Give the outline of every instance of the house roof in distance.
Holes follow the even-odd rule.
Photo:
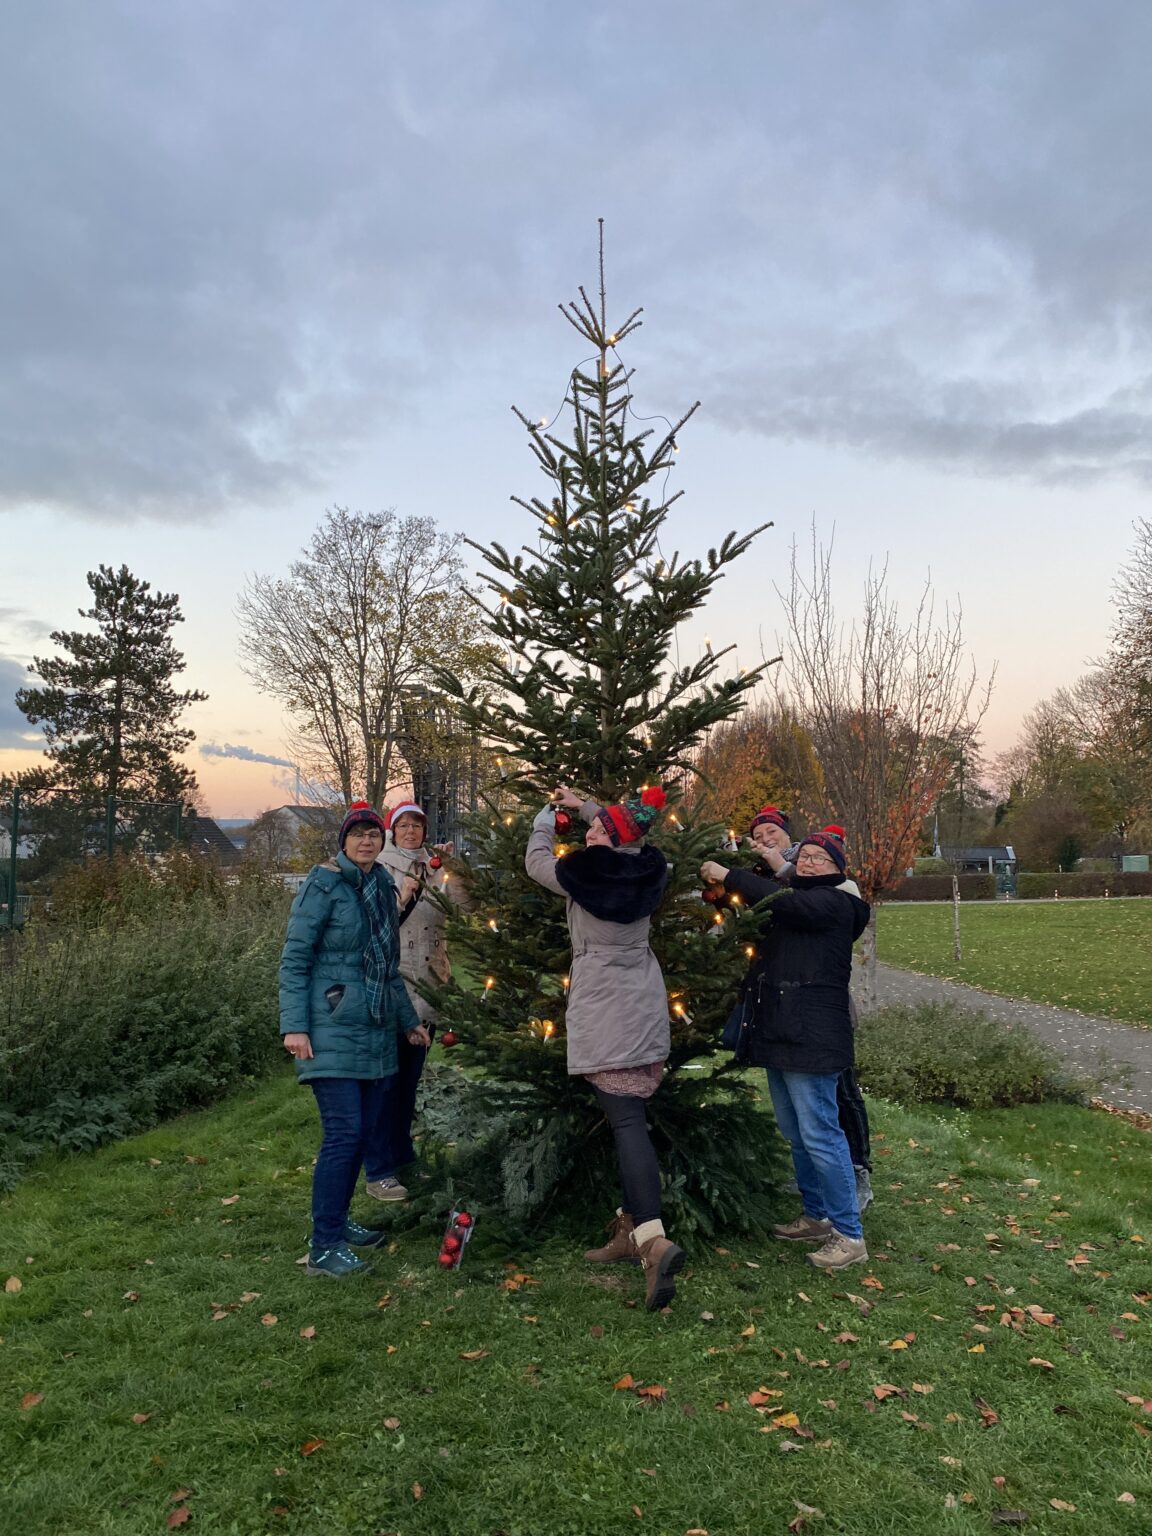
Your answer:
[[[995,846],[963,847],[941,847],[940,853],[942,858],[954,861],[973,861],[978,860],[985,862],[990,859],[997,861],[1015,861],[1014,849],[1008,845]]]
[[[193,815],[186,818],[182,831],[183,839],[191,850],[201,854],[210,855],[224,862],[235,862],[239,857],[239,849],[227,836],[221,827],[211,817]]]

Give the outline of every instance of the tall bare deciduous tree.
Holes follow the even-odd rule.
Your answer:
[[[295,725],[294,756],[306,777],[328,784],[348,802],[362,796],[377,805],[405,778],[403,705],[417,688],[428,684],[432,663],[450,667],[459,677],[472,678],[492,650],[480,629],[476,607],[461,589],[462,566],[455,552],[458,541],[426,517],[399,518],[392,509],[372,516],[337,508],[329,511],[286,577],[251,576],[239,600],[242,664],[259,688],[282,703]]]
[[[903,619],[887,586],[887,567],[867,574],[861,617],[846,627],[838,621],[833,601],[830,548],[822,547],[813,534],[810,561],[803,566],[793,547],[788,590],[783,593],[787,634],[784,683],[791,706],[810,737],[823,772],[828,809],[847,829],[852,867],[864,897],[873,904],[873,916],[861,941],[862,965],[858,983],[861,1006],[873,1005],[875,989],[875,902],[903,876],[915,854],[922,824],[951,776],[957,749],[972,739],[989,702],[992,680],[979,687],[975,667],[966,657],[959,609],[937,617],[931,585],[926,583],[910,619]]]

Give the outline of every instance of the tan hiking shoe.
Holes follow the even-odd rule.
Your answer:
[[[776,1238],[791,1241],[815,1241],[823,1243],[832,1235],[833,1229],[830,1220],[813,1218],[804,1214],[790,1223],[774,1225],[771,1230]]]
[[[674,1297],[676,1289],[674,1277],[683,1267],[686,1257],[685,1252],[665,1236],[655,1236],[636,1248],[645,1271],[646,1293],[645,1307],[648,1311],[658,1310],[670,1304]],[[632,1241],[635,1246],[635,1237],[633,1232]]]
[[[373,1198],[382,1202],[398,1202],[408,1200],[409,1190],[393,1177],[376,1180],[365,1183],[365,1192]]]
[[[820,1249],[807,1255],[808,1261],[819,1269],[827,1271],[838,1271],[854,1264],[868,1261],[868,1253],[863,1238],[851,1238],[833,1229],[830,1237]]]
[[[601,1264],[624,1262],[637,1266],[642,1262],[632,1239],[634,1227],[632,1216],[627,1213],[619,1212],[605,1228],[609,1234],[609,1241],[601,1247],[584,1251],[585,1261]]]

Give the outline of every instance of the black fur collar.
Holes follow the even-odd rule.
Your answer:
[[[570,898],[596,918],[624,924],[651,916],[659,906],[668,880],[668,866],[664,855],[656,848],[646,844],[636,853],[626,853],[601,845],[580,849],[558,860],[555,872],[560,885]]]

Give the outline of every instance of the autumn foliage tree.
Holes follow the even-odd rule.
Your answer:
[[[926,583],[910,618],[904,619],[887,587],[887,568],[867,573],[861,615],[847,627],[839,624],[832,596],[831,549],[819,545],[813,534],[810,559],[804,567],[793,548],[788,589],[782,593],[787,637],[785,669],[789,703],[809,736],[822,769],[828,811],[847,828],[850,864],[866,900],[873,904],[873,916],[861,942],[864,975],[859,980],[862,1005],[873,1001],[875,965],[875,903],[903,877],[916,854],[924,820],[952,777],[957,749],[974,737],[990,698],[991,680],[981,689],[974,665],[966,658],[960,611],[947,610],[938,619],[930,584]]]

